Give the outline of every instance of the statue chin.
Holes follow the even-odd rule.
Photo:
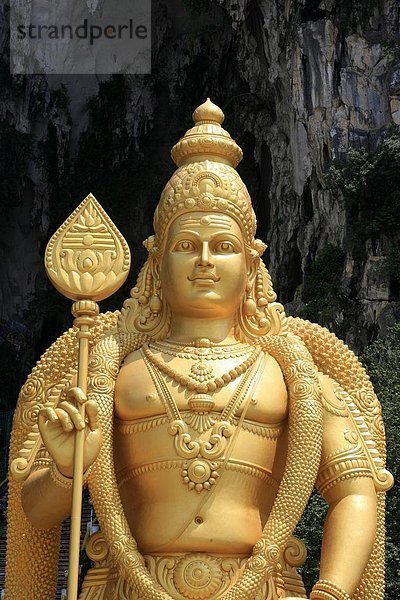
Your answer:
[[[175,145],[171,154],[178,168],[164,187],[154,218],[154,234],[144,242],[149,254],[136,283],[120,312],[99,314],[96,302],[117,288],[127,275],[129,259],[126,242],[91,195],[51,238],[46,264],[54,285],[74,302],[75,325],[48,349],[21,390],[14,422],[11,453],[6,597],[13,600],[51,600],[55,593],[60,525],[87,484],[101,529],[89,537],[85,550],[94,565],[88,572],[78,599],[205,600],[268,600],[308,598],[298,569],[306,559],[306,545],[292,535],[315,486],[334,511],[329,511],[324,528],[324,547],[319,580],[315,583],[309,600],[383,600],[384,493],[394,481],[385,468],[384,437],[380,406],[365,371],[353,353],[328,330],[297,318],[287,318],[261,257],[266,245],[255,238],[256,220],[248,192],[236,170],[243,152],[222,126],[224,113],[208,99],[193,113],[194,125]]]

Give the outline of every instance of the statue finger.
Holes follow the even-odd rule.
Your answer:
[[[66,411],[61,409],[62,408],[56,408],[55,411],[61,424],[64,431],[66,432],[70,432],[73,428],[73,424],[71,420],[71,419]]]
[[[59,408],[63,409],[69,416],[73,424],[77,430],[81,430],[85,427],[85,423],[80,414],[77,408],[68,401],[64,401],[59,404]]]
[[[71,387],[67,392],[66,397],[67,395],[67,400],[72,401],[74,401],[80,404],[86,403],[87,397],[86,395],[81,388],[77,387]]]
[[[85,405],[85,411],[87,418],[89,427],[92,432],[100,428],[100,422],[98,416],[98,406],[96,402],[92,400],[88,400]]]
[[[52,423],[54,423],[58,421],[58,419],[57,415],[55,411],[52,407],[45,407],[41,409],[40,410],[38,414],[38,422],[39,430],[42,431],[42,430],[48,421]]]

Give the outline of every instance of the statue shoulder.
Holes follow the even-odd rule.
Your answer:
[[[310,353],[319,372],[324,412],[324,434],[327,456],[335,452],[332,441],[338,438],[338,442],[345,440],[350,445],[357,439],[361,451],[368,462],[376,489],[382,491],[389,490],[393,482],[393,476],[385,469],[385,438],[381,407],[368,375],[356,355],[349,349],[345,343],[324,327],[298,318],[289,317],[288,322],[289,331],[301,338]]]
[[[143,372],[146,371],[146,367],[140,347],[128,353],[123,360],[120,367],[116,382],[116,393],[120,395],[123,389],[130,389],[132,380],[143,375]]]
[[[128,367],[133,368],[137,366],[143,368],[144,362],[143,355],[140,347],[128,353],[125,357],[121,365],[121,369],[125,369]]]
[[[262,382],[273,385],[275,392],[279,392],[282,397],[287,397],[287,390],[282,369],[277,359],[264,350],[266,359],[264,368],[262,376]]]
[[[318,370],[324,373],[337,382],[348,391],[360,388],[367,388],[372,390],[372,385],[366,372],[358,358],[350,348],[340,339],[326,328],[319,325],[297,317],[289,317],[287,320],[289,333],[300,338],[307,348]]]
[[[347,417],[349,413],[345,398],[345,394],[343,390],[336,381],[332,379],[327,375],[319,371],[318,374],[318,378],[322,394],[321,396],[323,408],[325,413],[328,413],[338,417]]]

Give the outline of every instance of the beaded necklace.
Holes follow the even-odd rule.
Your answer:
[[[253,368],[247,367],[247,371],[234,393],[222,412],[217,422],[207,414],[215,404],[209,396],[198,394],[189,399],[188,403],[197,418],[201,415],[209,419],[207,429],[211,429],[209,439],[201,439],[193,440],[188,428],[189,421],[183,419],[177,405],[170,392],[163,377],[161,376],[162,372],[155,363],[150,361],[147,355],[145,345],[140,351],[160,398],[163,403],[170,422],[168,433],[174,437],[174,447],[178,456],[185,459],[181,473],[184,482],[190,491],[194,489],[198,492],[211,489],[220,475],[218,471],[220,464],[234,430],[232,420],[248,393],[255,375],[255,371],[259,371],[262,359]],[[256,348],[252,365],[259,358],[262,353],[261,349]]]
[[[142,348],[144,354],[149,362],[153,365],[160,371],[190,391],[195,391],[199,394],[206,394],[209,392],[213,392],[233,381],[247,371],[254,363],[260,351],[257,348],[252,351],[251,355],[240,364],[222,375],[223,376],[213,377],[212,369],[205,364],[202,360],[192,366],[190,374],[188,376],[180,374],[171,366],[155,355],[150,348],[147,342]]]

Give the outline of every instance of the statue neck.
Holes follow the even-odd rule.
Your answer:
[[[234,322],[234,318],[220,319],[215,319],[205,318],[205,319],[172,315],[171,329],[168,337],[171,341],[182,342],[190,342],[198,338],[207,338],[214,343],[221,343],[230,344],[236,342],[233,331]]]

